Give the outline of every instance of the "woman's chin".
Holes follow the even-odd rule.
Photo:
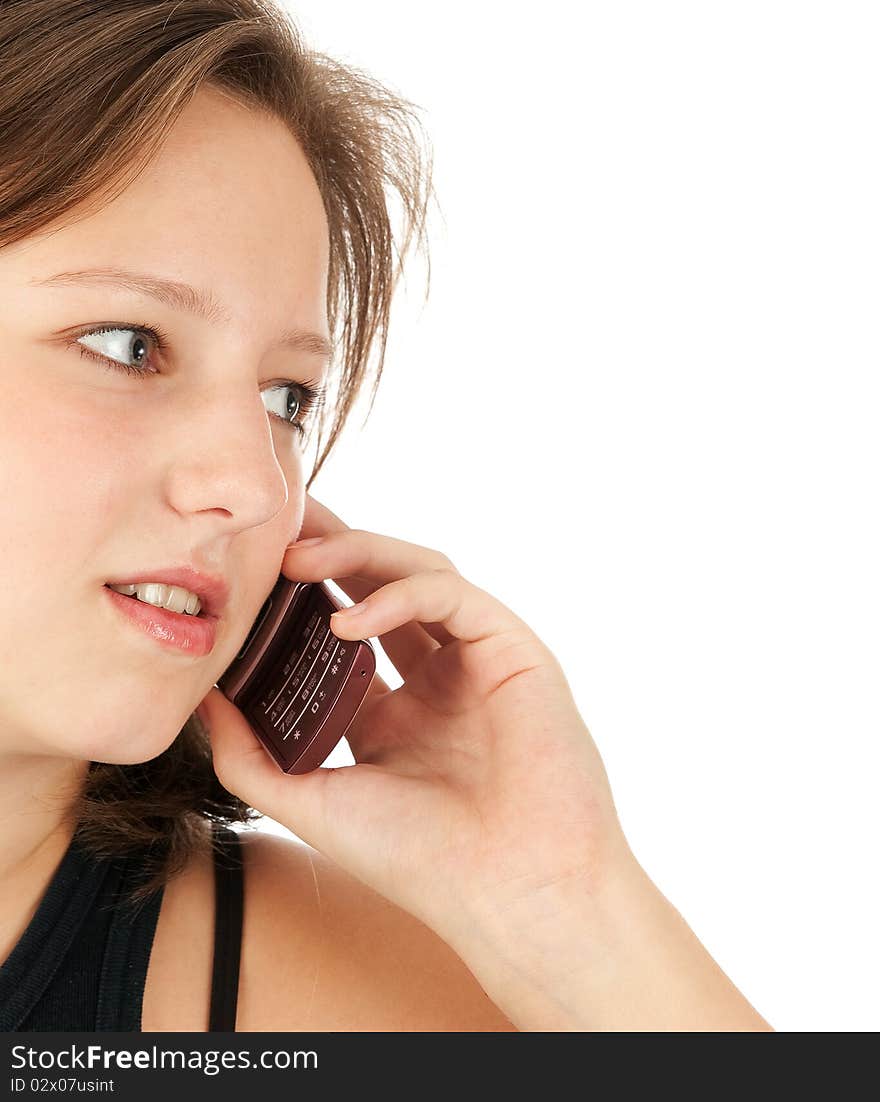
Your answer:
[[[75,743],[75,747],[70,744],[69,734],[65,741],[68,749],[74,749],[78,756],[93,762],[121,765],[141,764],[154,759],[167,750],[178,736],[188,718],[188,714],[181,719],[164,722],[155,719],[148,725],[119,724],[97,735],[94,729]]]

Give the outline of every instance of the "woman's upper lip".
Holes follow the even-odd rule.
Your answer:
[[[189,566],[184,565],[150,569],[129,571],[125,576],[107,580],[106,585],[127,585],[142,582],[155,582],[179,586],[196,594],[200,598],[201,609],[206,615],[218,617],[222,616],[228,602],[229,586],[222,576],[204,574]]]

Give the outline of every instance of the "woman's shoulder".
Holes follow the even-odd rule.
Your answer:
[[[465,964],[435,932],[306,844],[263,831],[241,831],[244,873],[244,913],[236,1031],[514,1031],[514,1027],[489,999]],[[142,1026],[145,1031],[207,1031],[213,958],[214,894],[213,853],[207,844],[193,858],[186,870],[166,886],[147,977]]]

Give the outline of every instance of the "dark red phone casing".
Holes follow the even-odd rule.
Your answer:
[[[323,582],[296,582],[281,575],[258,615],[238,655],[217,681],[217,687],[243,712],[258,739],[282,771],[294,774],[309,772],[321,764],[346,733],[369,689],[376,667],[374,650],[368,640],[341,640],[332,633],[328,617],[342,606]]]

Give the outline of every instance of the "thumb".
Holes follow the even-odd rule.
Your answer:
[[[321,768],[300,775],[286,774],[279,768],[253,731],[245,716],[217,687],[211,689],[195,711],[207,730],[211,748],[214,770],[223,787],[250,805],[286,827],[308,844],[319,850],[323,849],[320,825],[325,819],[326,784],[333,769]]]

